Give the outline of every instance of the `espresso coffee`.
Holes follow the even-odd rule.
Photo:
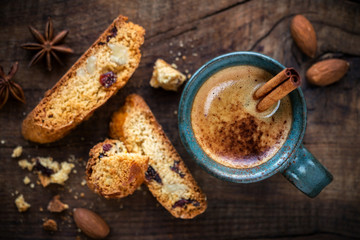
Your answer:
[[[289,97],[287,96],[281,100],[280,105],[274,106],[266,111],[261,113],[256,111],[256,104],[259,102],[254,100],[252,96],[255,90],[274,76],[260,68],[252,66],[243,65],[226,68],[211,76],[201,87],[197,93],[194,100],[191,112],[191,122],[194,134],[198,143],[207,155],[217,162],[223,165],[234,168],[248,168],[260,165],[272,158],[281,147],[285,141],[291,128],[292,120],[292,110]]]

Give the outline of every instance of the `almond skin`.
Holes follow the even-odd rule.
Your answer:
[[[88,236],[94,239],[102,239],[106,237],[109,233],[110,229],[106,222],[97,214],[87,209],[83,208],[76,208],[73,210],[73,214],[74,220],[77,226],[78,227]]]
[[[349,63],[347,61],[340,59],[327,59],[329,60],[324,60],[316,63],[309,68],[306,73],[306,77],[308,81],[312,84],[319,86],[326,86],[335,82],[341,79],[347,72],[349,67]]]
[[[291,33],[292,36],[297,46],[300,48],[303,53],[312,58],[315,57],[316,53],[317,45],[317,40],[315,31],[312,25],[307,18],[306,18],[302,15],[296,15],[292,20],[290,27]]]

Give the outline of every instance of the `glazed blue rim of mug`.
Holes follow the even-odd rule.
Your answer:
[[[233,168],[222,165],[209,157],[202,149],[198,143],[194,135],[191,124],[191,117],[192,103],[198,91],[204,82],[212,75],[225,68],[241,65],[250,65],[262,68],[274,75],[281,71],[285,67],[277,61],[265,55],[259,53],[241,51],[243,52],[234,52],[222,55],[211,60],[198,69],[187,83],[182,93],[178,111],[178,116],[180,136],[182,142],[188,152],[202,168],[212,175],[223,180],[240,183],[247,183],[260,181],[273,175],[283,169],[287,166],[291,155],[296,151],[301,144],[305,132],[306,124],[306,105],[303,94],[300,88],[297,89],[289,94],[290,100],[292,104],[293,120],[289,134],[284,144],[273,157],[264,163],[254,167],[242,169]]]

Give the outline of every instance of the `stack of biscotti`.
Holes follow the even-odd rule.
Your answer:
[[[110,140],[108,139],[103,142],[99,143],[92,148],[89,154],[90,158],[88,161],[86,168],[86,178],[89,188],[100,195],[106,198],[121,198],[131,194],[143,183],[146,171],[148,167],[148,157],[135,153],[129,153],[123,143],[118,140]]]
[[[127,17],[119,16],[83,55],[79,59],[59,81],[53,88],[46,92],[45,96],[41,101],[25,119],[22,126],[22,133],[25,138],[32,141],[42,143],[46,143],[55,141],[61,138],[84,120],[90,117],[94,111],[102,105],[121,88],[125,85],[138,66],[141,58],[140,47],[143,44],[145,31],[142,27],[127,21]]]
[[[125,145],[129,152],[138,153],[149,157],[149,167],[145,174],[145,182],[151,192],[157,199],[173,216],[186,219],[195,217],[205,211],[207,204],[206,197],[199,187],[182,160],[156,120],[150,109],[142,98],[138,95],[132,94],[127,97],[125,104],[120,110],[113,115],[110,125],[110,134],[112,138],[121,140]]]

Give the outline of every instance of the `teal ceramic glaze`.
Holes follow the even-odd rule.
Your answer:
[[[269,177],[278,172],[282,172],[284,176],[300,190],[311,197],[315,197],[327,185],[332,181],[332,175],[316,160],[312,154],[303,147],[302,142],[306,126],[306,106],[304,97],[300,88],[289,94],[292,105],[293,115],[293,123],[288,137],[284,144],[274,157],[259,166],[243,169],[230,168],[220,164],[208,157],[197,142],[191,127],[191,114],[192,104],[199,89],[206,80],[215,73],[225,68],[240,65],[251,65],[262,68],[274,75],[280,72],[285,67],[275,60],[267,56],[253,52],[233,52],[215,58],[205,64],[193,75],[184,88],[180,101],[178,114],[179,128],[181,140],[188,152],[197,163],[209,173],[221,179],[233,182],[244,183],[248,183],[260,181]]]

